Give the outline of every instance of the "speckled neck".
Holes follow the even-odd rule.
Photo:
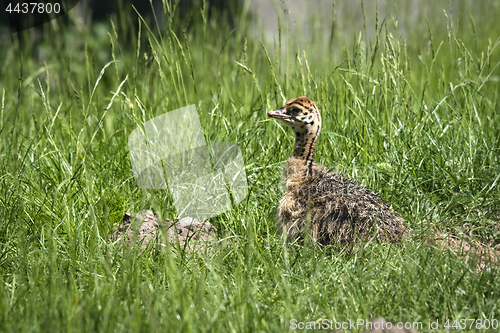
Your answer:
[[[320,126],[315,126],[308,131],[300,132],[296,132],[295,135],[296,136],[295,141],[294,150],[292,156],[298,159],[309,160],[314,160],[314,154],[316,142],[320,132]]]
[[[292,158],[296,159],[305,166],[307,167],[306,170],[310,174],[312,173],[312,169],[314,164],[314,154],[316,142],[320,132],[321,128],[321,123],[319,122],[307,130],[304,127],[304,130],[295,132],[296,137],[294,149],[292,156]]]

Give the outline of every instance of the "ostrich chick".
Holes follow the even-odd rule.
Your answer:
[[[278,218],[280,226],[287,235],[291,241],[301,237],[308,228],[310,237],[321,244],[350,243],[360,239],[367,239],[374,231],[378,232],[379,239],[394,242],[398,242],[404,235],[406,231],[403,219],[395,214],[382,200],[378,195],[372,192],[362,185],[345,178],[336,173],[326,171],[313,160],[315,145],[321,129],[321,116],[315,102],[303,96],[289,101],[280,109],[268,112],[268,116],[279,120],[292,129],[295,134],[295,144],[292,156],[288,160],[284,171],[286,192],[279,202],[278,209]]]

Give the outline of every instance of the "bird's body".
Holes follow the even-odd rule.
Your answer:
[[[364,186],[341,176],[336,173],[327,171],[314,161],[314,155],[315,145],[321,129],[321,116],[315,102],[304,96],[290,100],[279,110],[267,112],[270,117],[280,120],[293,130],[296,136],[294,152],[287,162],[284,173],[286,193],[281,199],[278,206],[278,219],[281,227],[288,235],[291,240],[302,237],[304,232],[309,228],[309,234],[312,239],[323,244],[344,243],[350,243],[360,239],[365,239],[377,231],[380,239],[396,242],[402,238],[406,231],[403,219],[395,214],[382,200],[377,194],[373,193]]]

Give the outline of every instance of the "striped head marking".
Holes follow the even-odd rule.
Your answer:
[[[287,101],[281,109],[267,112],[268,116],[279,120],[292,129],[296,134],[300,133],[304,134],[313,130],[315,130],[321,127],[321,117],[315,102],[304,96]]]
[[[314,152],[315,144],[321,129],[321,116],[315,102],[304,96],[287,101],[283,107],[277,110],[267,112],[268,116],[281,121],[294,131],[296,138],[293,156],[300,159],[304,159],[308,161],[312,161]]]

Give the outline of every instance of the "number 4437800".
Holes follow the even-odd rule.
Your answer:
[[[469,329],[489,329],[491,328],[496,329],[500,326],[497,319],[467,319],[455,320],[451,325],[449,318],[444,324],[443,328],[454,329],[462,329],[460,330]]]
[[[48,13],[46,14],[55,13],[60,13],[61,8],[59,3],[50,4],[52,3],[17,3],[12,9],[12,3],[9,3],[6,8],[6,12],[11,13],[36,14],[36,13],[41,14]]]

